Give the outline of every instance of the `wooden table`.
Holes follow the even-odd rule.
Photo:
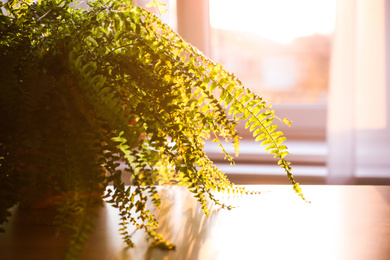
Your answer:
[[[190,259],[211,260],[222,259],[305,259],[316,260],[320,259],[333,260],[337,259],[356,260],[390,260],[390,186],[302,186],[304,194],[313,203],[307,204],[294,194],[290,186],[280,186],[246,186],[250,189],[271,191],[260,195],[230,197],[222,194],[220,198],[233,204],[239,206],[231,211],[214,209],[211,217],[205,217],[196,202],[186,190],[179,187],[165,188],[161,189],[163,199],[162,208],[157,213],[160,223],[160,232],[168,239],[176,244],[176,251],[164,251],[149,248],[142,232],[136,233],[134,240],[136,248],[123,251],[123,244],[118,234],[117,215],[116,210],[108,206],[101,209],[96,231],[79,259],[134,259],[138,260],[171,259],[185,260]],[[54,237],[54,227],[35,223],[29,218],[30,212],[15,208],[13,220],[5,226],[7,232],[0,235],[0,259],[61,259],[60,254],[63,248],[63,241]]]

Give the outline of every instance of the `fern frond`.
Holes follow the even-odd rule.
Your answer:
[[[3,79],[0,84],[0,176],[0,221],[4,222],[7,216],[6,209],[18,201],[28,202],[23,195],[26,189],[36,186],[38,190],[47,190],[55,194],[59,213],[55,221],[60,228],[71,231],[68,257],[74,259],[93,228],[93,218],[102,197],[119,210],[122,237],[129,247],[133,246],[132,233],[127,230],[128,225],[134,225],[135,230],[144,229],[152,245],[168,249],[174,247],[158,233],[158,222],[149,204],[159,207],[161,203],[155,184],[186,186],[197,200],[205,214],[210,214],[209,203],[225,208],[232,208],[217,199],[214,192],[224,191],[234,194],[253,194],[241,187],[236,186],[216,167],[203,150],[206,139],[211,138],[218,144],[226,159],[234,164],[234,158],[224,147],[224,142],[232,142],[237,156],[240,142],[236,128],[240,120],[245,121],[245,126],[286,172],[296,192],[304,199],[299,184],[295,182],[290,164],[286,159],[288,152],[283,133],[278,130],[275,119],[289,125],[289,120],[279,120],[269,104],[244,86],[236,76],[210,60],[161,22],[158,17],[132,4],[130,0],[117,1],[103,0],[89,2],[90,8],[86,10],[70,7],[70,0],[28,1],[15,1],[1,4],[10,15],[0,14],[0,75]],[[126,186],[123,179],[124,173],[129,174],[131,186]],[[10,201],[4,203],[13,187],[17,187]]]
[[[273,132],[276,125],[272,125],[274,118],[279,119],[262,98],[243,86],[242,82],[233,74],[227,71],[219,64],[214,63],[203,55],[195,48],[186,43],[174,32],[168,28],[157,19],[150,18],[156,24],[153,26],[163,27],[162,32],[166,32],[163,37],[169,38],[171,42],[173,42],[170,55],[177,54],[177,58],[181,58],[181,60],[190,60],[187,63],[183,62],[182,66],[186,68],[186,76],[194,81],[209,82],[207,86],[200,84],[197,87],[203,90],[204,95],[209,95],[208,91],[213,92],[219,89],[219,103],[224,103],[226,107],[229,107],[229,112],[236,121],[242,119],[247,120],[246,126],[252,133],[254,131],[258,142],[262,140],[262,145],[272,144],[276,147],[267,150],[276,157],[280,159],[279,163],[285,171],[293,186],[295,192],[306,201],[302,193],[298,183],[296,183],[291,171],[290,163],[284,159],[287,154],[287,147],[281,144],[285,138]],[[283,123],[290,124],[285,119]],[[192,65],[197,63],[197,66]]]

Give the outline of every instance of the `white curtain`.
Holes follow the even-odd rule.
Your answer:
[[[330,88],[327,135],[329,152],[328,163],[329,174],[328,179],[328,184],[354,184],[358,178],[390,178],[390,1],[384,0],[338,0],[336,27],[333,44],[330,80]]]

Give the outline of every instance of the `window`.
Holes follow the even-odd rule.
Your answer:
[[[245,85],[274,104],[325,104],[327,95],[329,62],[330,58],[331,37],[334,25],[335,7],[335,2],[327,0],[245,0],[241,1],[227,0],[210,0],[211,50],[211,58],[221,63],[240,78]]]
[[[286,117],[293,121],[293,128],[281,127],[291,142],[287,144],[292,152],[291,160],[306,168],[299,169],[295,174],[322,177],[326,176],[326,119],[328,78],[332,35],[335,20],[335,0],[244,0],[240,1],[230,0],[176,0],[177,20],[177,30],[182,37],[214,60],[223,64],[228,70],[233,72],[241,79],[245,86],[250,88],[272,104],[280,117]],[[242,143],[241,154],[237,161],[238,168],[224,168],[222,158],[212,145],[205,146],[209,156],[231,177],[238,176],[234,181],[240,182],[244,175],[259,176],[275,175],[271,169],[277,169],[270,155],[257,154],[260,149],[258,144],[254,144],[250,134],[241,127],[239,131],[244,138]],[[267,164],[272,164],[273,168],[266,167]],[[252,182],[245,179],[244,183]],[[284,174],[281,170],[280,175]]]

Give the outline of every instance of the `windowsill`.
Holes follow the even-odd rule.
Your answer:
[[[231,166],[227,160],[224,160],[224,154],[221,153],[217,143],[206,142],[205,149],[206,153],[219,169],[226,174],[229,179],[234,183],[239,184],[288,184],[289,181],[284,170],[277,165],[277,159],[274,159],[272,155],[265,151],[263,147],[258,143],[248,140],[242,140],[240,147],[240,154],[235,160],[235,165]],[[328,173],[326,166],[327,150],[326,141],[285,141],[290,153],[287,158],[292,164],[293,169],[292,173],[296,177],[296,181],[308,184],[324,184]],[[230,154],[234,155],[234,150],[231,144],[224,147]]]
[[[292,161],[294,164],[325,165],[326,162],[327,150],[325,141],[287,141],[283,144],[287,146],[290,153],[288,156],[288,160]],[[276,162],[272,155],[265,151],[264,147],[260,146],[260,143],[256,143],[251,140],[242,140],[240,146],[240,151],[239,156],[235,158],[235,163],[269,163]],[[207,141],[205,145],[205,153],[215,162],[228,162],[224,160],[224,154],[222,154],[218,144]],[[227,143],[224,147],[229,154],[234,155],[234,150],[231,144]]]

